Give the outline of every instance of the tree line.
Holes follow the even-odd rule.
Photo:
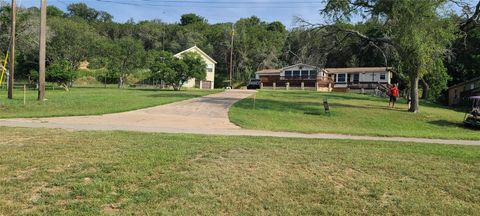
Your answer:
[[[227,85],[232,32],[234,31],[233,68],[233,80],[236,85],[244,84],[258,69],[277,68],[298,63],[303,63],[321,67],[342,67],[387,66],[394,68],[396,81],[404,88],[412,89],[412,94],[422,92],[424,98],[433,100],[442,99],[442,94],[448,86],[480,75],[480,27],[478,23],[478,12],[473,7],[469,17],[447,9],[450,2],[461,4],[461,1],[438,0],[417,1],[413,0],[390,1],[384,0],[329,0],[319,15],[332,22],[319,24],[298,20],[299,26],[288,30],[281,22],[266,22],[254,16],[240,19],[234,23],[223,23],[211,24],[204,18],[195,14],[183,14],[178,23],[166,23],[159,20],[115,22],[112,15],[104,11],[99,11],[83,3],[70,4],[65,12],[54,6],[48,6],[47,17],[48,32],[47,39],[47,80],[52,82],[77,79],[86,76],[93,76],[98,82],[123,84],[155,79],[166,79],[166,74],[160,75],[151,69],[162,68],[157,58],[169,59],[171,55],[196,45],[217,61],[215,83],[217,88]],[[17,18],[17,66],[16,77],[34,82],[38,65],[38,36],[39,8],[19,8]],[[9,38],[10,8],[6,3],[0,7],[0,51],[4,53],[8,50]],[[89,62],[90,71],[78,71],[78,67],[85,61]],[[349,21],[354,16],[363,16],[365,21],[353,24]]]

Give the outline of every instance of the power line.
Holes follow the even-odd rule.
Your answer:
[[[293,8],[308,8],[313,6],[312,3],[307,4],[307,3],[296,4],[288,6],[286,5],[279,5],[278,3],[274,5],[259,5],[260,2],[252,3],[248,4],[243,2],[237,2],[236,5],[229,6],[223,5],[213,5],[216,3],[210,3],[211,5],[196,5],[193,7],[200,8],[221,8],[226,9],[245,8],[249,9],[262,8],[288,8],[286,9]],[[145,3],[144,4],[145,0],[141,3],[135,3],[131,1],[127,2],[116,1],[110,0],[96,0],[97,2],[110,3],[116,4],[133,6],[142,7],[165,7],[172,8],[187,7],[191,9],[192,5],[180,4],[159,4]],[[176,2],[179,3],[185,3],[183,2]],[[286,4],[288,2],[282,2]],[[314,3],[317,4],[322,4],[320,3]],[[203,2],[206,4],[208,2]]]

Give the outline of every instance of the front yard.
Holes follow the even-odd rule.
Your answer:
[[[121,112],[150,107],[193,98],[219,92],[219,90],[193,90],[179,91],[144,89],[128,89],[106,88],[73,88],[68,92],[61,90],[48,90],[46,95],[47,101],[41,102],[36,101],[37,95],[37,91],[27,91],[27,97],[26,105],[23,104],[23,92],[19,90],[14,91],[14,100],[7,100],[6,96],[6,92],[2,91],[0,95],[0,118],[20,118],[70,116],[93,115]]]
[[[467,139],[480,140],[480,132],[464,128],[462,122],[465,114],[433,104],[423,103],[419,114],[408,113],[406,101],[400,100],[395,109],[388,108],[388,99],[379,98],[370,96],[350,93],[320,93],[309,91],[272,91],[262,90],[257,93],[255,109],[253,105],[253,98],[247,98],[235,104],[230,110],[229,116],[232,122],[244,128],[279,131],[289,131],[307,133],[331,133],[380,136],[393,136],[456,139]],[[331,110],[331,115],[324,114],[323,108],[323,98],[328,98]]]
[[[0,215],[67,215],[129,214],[152,215],[162,214],[187,215],[353,215],[476,215],[480,210],[480,147],[375,142],[363,141],[306,140],[302,139],[176,135],[120,132],[69,132],[60,130],[0,128]]]

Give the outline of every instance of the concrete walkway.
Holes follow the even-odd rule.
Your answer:
[[[228,116],[228,108],[236,102],[253,94],[255,91],[248,91],[230,90],[224,92],[165,105],[144,109],[121,113],[92,116],[68,117],[47,118],[33,119],[8,119],[0,120],[0,126],[39,128],[58,128],[76,130],[87,130],[110,131],[118,130],[125,131],[152,132],[192,134],[211,135],[244,136],[279,137],[292,138],[329,139],[358,140],[391,141],[418,143],[446,144],[457,145],[480,145],[480,141],[452,140],[428,139],[415,138],[387,137],[357,136],[333,134],[307,134],[287,132],[278,132],[242,129],[230,122]]]

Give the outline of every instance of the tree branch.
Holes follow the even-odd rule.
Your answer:
[[[463,31],[467,31],[473,28],[474,28],[474,26],[479,24],[480,16],[480,0],[479,0],[472,15],[465,20],[465,21],[460,24],[460,29]],[[451,0],[454,2],[455,2],[455,0]],[[467,7],[469,6],[464,6]]]

